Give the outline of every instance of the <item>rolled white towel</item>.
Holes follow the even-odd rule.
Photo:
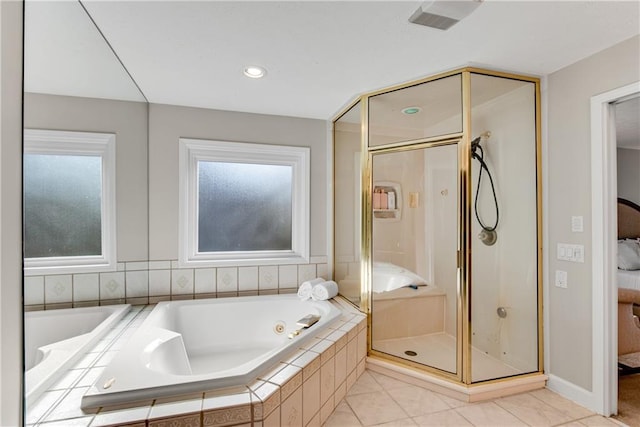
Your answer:
[[[300,299],[304,301],[310,299],[312,296],[312,288],[317,285],[326,281],[322,278],[316,278],[311,280],[305,281],[301,284],[298,290],[297,294]]]
[[[311,295],[312,299],[317,301],[320,300],[326,300],[330,299],[334,297],[338,294],[338,284],[334,281],[326,281],[316,285],[312,287]]]

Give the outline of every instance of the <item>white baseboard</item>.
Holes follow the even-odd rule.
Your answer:
[[[593,392],[589,391],[552,374],[548,374],[547,388],[574,402],[595,412],[599,412],[594,400],[594,396]]]

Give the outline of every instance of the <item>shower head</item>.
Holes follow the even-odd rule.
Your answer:
[[[471,148],[472,152],[476,152],[475,151],[479,145],[481,141],[482,137],[480,136],[471,141]]]
[[[485,131],[477,137],[471,141],[471,149],[472,153],[475,153],[478,147],[481,143],[483,140],[487,140],[491,137],[491,132],[489,131]]]

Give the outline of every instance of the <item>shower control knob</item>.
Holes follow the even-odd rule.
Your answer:
[[[507,309],[504,307],[498,307],[497,310],[497,315],[501,318],[506,318],[507,316]]]
[[[492,246],[497,240],[497,234],[495,230],[487,230],[483,229],[479,234],[478,237],[481,241],[483,243],[488,246]]]

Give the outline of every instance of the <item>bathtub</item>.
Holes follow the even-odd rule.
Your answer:
[[[24,319],[25,343],[25,393],[27,406],[33,402],[90,349],[129,311],[130,305],[120,305],[26,312]]]
[[[82,398],[81,408],[85,409],[182,394],[247,384],[309,340],[341,316],[341,311],[328,301],[300,301],[296,294],[162,302],[157,305],[110,363],[95,383]],[[296,321],[310,314],[320,315],[320,320],[309,328],[301,330]],[[299,334],[289,338],[289,334],[299,330]]]
[[[372,288],[373,292],[378,293],[387,292],[411,285],[420,286],[427,285],[426,280],[411,271],[399,266],[390,263],[382,262],[373,262],[372,281]]]

